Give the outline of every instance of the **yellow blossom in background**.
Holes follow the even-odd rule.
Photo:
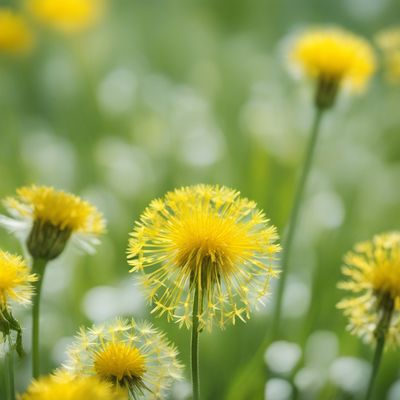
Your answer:
[[[345,314],[350,319],[349,328],[352,333],[356,334],[370,342],[374,340],[381,316],[385,312],[389,312],[390,318],[387,336],[389,343],[396,345],[400,345],[400,232],[393,232],[374,236],[372,240],[357,244],[352,252],[345,255],[342,272],[348,279],[339,284],[339,288],[349,291],[353,295],[343,300],[338,304],[338,308],[343,309]]]
[[[316,81],[318,86],[316,102],[324,108],[331,106],[340,87],[344,86],[355,92],[363,91],[376,68],[375,56],[371,46],[366,40],[343,29],[335,27],[322,28],[309,29],[296,37],[292,44],[289,54],[290,66],[304,75]]]
[[[395,27],[383,31],[378,34],[376,38],[376,41],[383,53],[384,65],[385,69],[385,73],[388,80],[393,83],[400,83],[400,27]]]
[[[140,398],[151,399],[164,398],[173,380],[180,379],[182,368],[177,359],[178,351],[166,339],[163,334],[146,322],[137,323],[132,320],[117,319],[111,323],[95,326],[87,330],[82,329],[77,338],[68,351],[68,359],[64,369],[74,376],[98,376],[101,380],[111,383],[116,387],[124,388],[134,396],[140,395]]]
[[[27,240],[29,252],[35,257],[47,259],[55,258],[63,249],[71,234],[74,241],[89,252],[98,241],[97,236],[105,232],[105,223],[103,217],[95,207],[77,196],[62,191],[58,191],[51,187],[33,185],[17,189],[17,197],[9,197],[3,201],[12,218],[1,216],[0,223],[16,234],[22,239]]]
[[[100,380],[95,377],[71,377],[66,374],[44,377],[38,380],[33,382],[25,393],[19,397],[19,400],[124,400],[127,398],[121,392],[117,391],[109,384]]]
[[[7,8],[0,8],[0,52],[13,53],[23,53],[27,51],[32,47],[33,39],[33,34],[23,16]]]
[[[33,292],[33,288],[32,283],[36,281],[37,279],[35,275],[30,273],[30,270],[24,261],[20,256],[13,255],[7,252],[0,250],[0,309],[4,309],[10,300],[23,305],[30,303]]]
[[[168,193],[163,199],[154,200],[144,212],[131,234],[128,250],[128,262],[132,267],[131,272],[141,272],[143,285],[154,307],[153,312],[164,314],[183,325],[190,327],[192,322],[192,310],[195,293],[199,296],[199,326],[211,329],[214,319],[222,328],[227,323],[235,323],[237,318],[244,320],[250,317],[250,308],[264,301],[269,292],[270,279],[277,277],[278,273],[274,266],[280,247],[275,243],[278,237],[275,227],[271,225],[262,211],[258,210],[255,203],[239,196],[239,192],[224,187],[203,185],[182,188]]]
[[[32,14],[43,24],[55,29],[68,33],[77,32],[89,27],[97,21],[102,12],[103,4],[103,0],[28,0],[28,7]]]

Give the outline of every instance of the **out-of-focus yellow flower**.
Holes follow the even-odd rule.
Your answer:
[[[383,31],[379,33],[376,38],[376,42],[381,49],[383,53],[385,72],[387,78],[390,82],[398,84],[400,83],[400,27],[395,27]]]
[[[19,397],[19,400],[123,400],[127,397],[122,392],[118,391],[106,382],[104,382],[95,377],[72,377],[65,374],[52,376],[43,377],[31,384],[25,394]]]
[[[320,90],[331,91],[328,95],[335,97],[337,89],[343,85],[348,87],[354,91],[359,91],[363,90],[374,72],[376,68],[376,62],[373,50],[369,43],[362,38],[340,28],[333,27],[329,28],[317,28],[309,30],[298,36],[292,45],[289,56],[290,63],[296,67],[296,69],[312,79],[316,80]]]
[[[128,262],[132,267],[131,272],[142,272],[142,282],[154,307],[153,312],[163,314],[190,328],[192,321],[192,309],[195,296],[198,292],[199,314],[199,327],[211,329],[214,319],[222,327],[228,322],[235,323],[236,318],[243,320],[249,317],[251,307],[263,302],[268,294],[270,279],[279,276],[273,266],[280,248],[275,242],[278,238],[276,227],[269,225],[265,214],[258,210],[255,203],[239,196],[239,192],[224,187],[204,185],[183,188],[167,193],[164,199],[155,199],[145,211],[131,234],[128,251]]]
[[[377,334],[382,316],[387,315],[387,321],[388,325],[386,334],[390,344],[400,345],[400,232],[393,232],[374,236],[372,240],[360,243],[355,246],[354,251],[348,253],[345,257],[345,264],[342,270],[344,275],[350,279],[339,284],[340,288],[351,292],[354,296],[343,300],[338,304],[338,308],[343,309],[345,314],[349,319],[349,328],[351,332],[358,335],[369,342],[373,341]]]
[[[68,352],[69,358],[64,368],[71,374],[77,376],[96,375],[101,379],[111,383],[116,387],[124,388],[134,396],[149,399],[157,399],[164,398],[167,390],[175,378],[180,380],[182,367],[177,360],[178,351],[169,344],[164,335],[147,323],[137,323],[132,320],[118,319],[107,325],[94,326],[88,330],[81,330],[77,340],[73,343]]]
[[[19,256],[13,255],[0,250],[0,310],[5,308],[10,300],[23,305],[30,303],[33,292],[33,288],[32,283],[36,281],[37,277],[33,274],[30,274],[30,271],[23,259]]]
[[[0,8],[0,51],[10,53],[23,53],[27,51],[32,47],[33,39],[33,34],[25,20],[22,16],[11,10],[6,8]]]
[[[98,19],[102,12],[103,6],[103,0],[28,0],[28,5],[30,10],[35,17],[44,24],[58,30],[70,33],[80,31],[94,24]]]
[[[28,249],[33,257],[50,260],[58,256],[64,248],[71,235],[75,242],[89,252],[98,241],[97,236],[105,231],[105,224],[102,216],[94,206],[78,197],[62,191],[58,191],[51,187],[33,185],[28,187],[23,187],[17,190],[17,197],[5,199],[4,204],[13,218],[1,216],[0,223],[27,241]]]

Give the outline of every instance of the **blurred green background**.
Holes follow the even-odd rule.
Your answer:
[[[197,1],[111,0],[101,22],[82,34],[64,35],[37,26],[36,48],[26,57],[0,56],[0,196],[12,195],[17,187],[31,183],[46,184],[77,193],[93,201],[107,217],[108,230],[95,256],[79,255],[73,248],[48,268],[44,284],[42,332],[43,362],[48,372],[64,361],[64,351],[78,327],[121,315],[149,318],[149,309],[128,269],[125,255],[129,231],[149,201],[178,186],[199,183],[218,183],[239,189],[244,196],[254,199],[283,233],[313,113],[311,85],[293,80],[286,71],[284,50],[285,38],[298,29],[317,23],[339,24],[372,39],[376,32],[399,21],[400,3],[396,0],[287,1],[235,0]],[[254,377],[238,398],[271,400],[308,399],[362,399],[373,351],[345,330],[346,320],[334,306],[343,294],[336,288],[343,254],[357,242],[382,231],[399,228],[400,211],[400,88],[386,84],[380,70],[365,94],[353,98],[343,93],[334,109],[324,119],[313,170],[311,175],[294,250],[284,304],[284,319],[280,341],[267,348],[263,375]],[[227,399],[229,389],[265,334],[274,297],[273,292],[268,306],[247,323],[201,335],[201,380],[204,399]],[[378,379],[376,399],[400,399],[399,351],[387,351]],[[180,350],[182,361],[189,367],[189,332],[156,318],[155,325],[167,331]],[[178,400],[190,399],[189,371],[186,367],[186,381],[174,386],[171,398]],[[17,383],[21,391],[30,379],[29,359],[18,362]],[[14,238],[1,231],[1,248],[21,251]],[[25,338],[29,338],[29,311],[18,310],[25,327]]]

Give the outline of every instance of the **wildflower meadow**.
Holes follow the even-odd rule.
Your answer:
[[[74,0],[2,0],[0,10],[0,400],[400,400],[400,40],[400,4],[395,0],[350,0],[335,2],[259,0],[242,1]]]

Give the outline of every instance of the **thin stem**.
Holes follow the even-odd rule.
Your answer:
[[[377,343],[374,355],[373,361],[373,365],[366,395],[365,400],[369,400],[371,399],[378,370],[379,370],[385,343],[385,336],[382,336],[377,339]]]
[[[199,302],[198,289],[196,286],[194,297],[193,307],[192,322],[191,352],[191,366],[192,378],[193,396],[193,400],[200,400],[199,372],[199,350],[198,346],[199,338],[199,331],[198,310]]]
[[[381,306],[381,315],[378,323],[375,330],[376,346],[373,360],[373,364],[371,373],[366,394],[365,400],[371,400],[377,375],[381,362],[383,351],[384,349],[386,336],[389,329],[392,316],[394,308],[394,301],[389,295],[385,295],[382,299]]]
[[[35,295],[33,299],[32,316],[32,374],[34,379],[38,378],[40,374],[40,350],[39,345],[40,307],[40,303],[41,291],[43,279],[45,268],[47,262],[42,259],[34,259],[33,264],[32,271],[38,276],[38,280],[35,283]]]
[[[311,167],[323,113],[323,109],[317,107],[312,126],[301,175],[295,194],[293,205],[283,246],[283,253],[281,261],[281,275],[279,280],[275,305],[273,312],[272,330],[269,335],[267,332],[253,356],[245,367],[241,370],[231,386],[225,398],[228,400],[233,400],[245,398],[245,391],[251,384],[254,388],[258,384],[257,380],[259,376],[257,368],[261,369],[261,362],[265,349],[270,341],[275,339],[279,332],[279,326],[281,315],[282,301],[287,275],[288,265],[292,243],[295,234],[299,213],[304,191]]]
[[[14,372],[14,347],[12,344],[11,337],[12,336],[8,335],[8,342],[9,348],[7,356],[8,365],[8,371],[9,377],[8,375],[9,383],[9,392],[10,396],[8,397],[12,400],[15,400],[15,393]]]
[[[272,334],[273,340],[278,336],[282,309],[282,303],[285,285],[286,283],[292,245],[298,223],[300,209],[306,185],[314,156],[317,139],[323,113],[323,109],[317,107],[312,126],[311,133],[306,151],[304,162],[300,178],[296,190],[286,234],[283,244],[283,252],[281,262],[281,273],[280,278],[278,281],[278,286],[273,314],[272,327]]]

